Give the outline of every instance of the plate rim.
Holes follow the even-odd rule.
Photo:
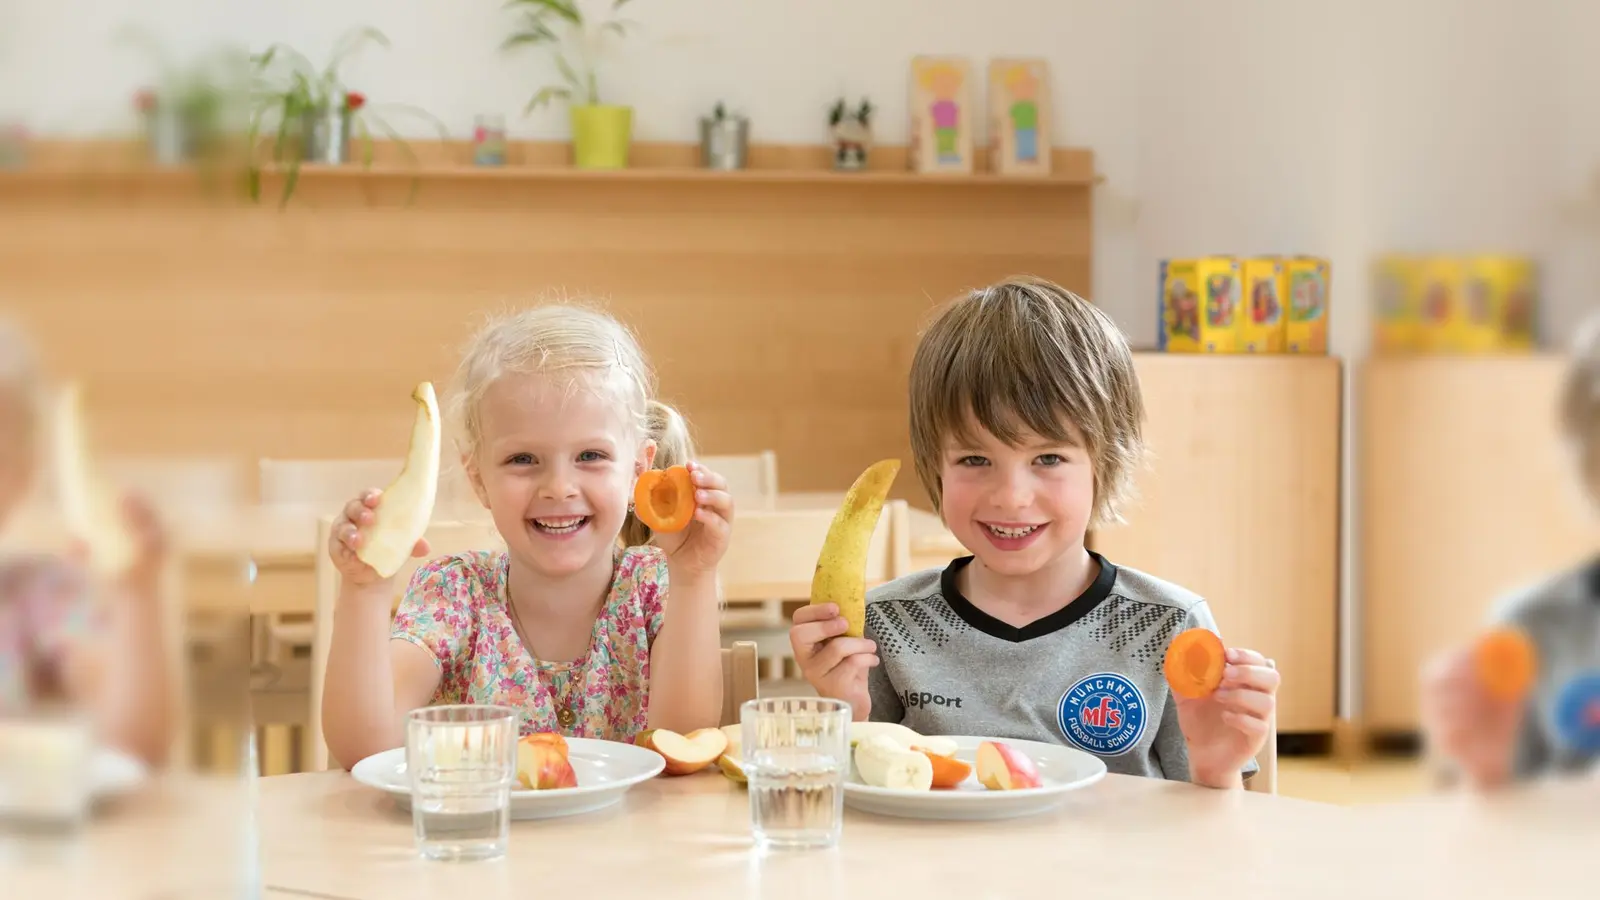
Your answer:
[[[516,786],[510,792],[512,802],[540,798],[565,798],[625,790],[656,777],[665,769],[666,761],[660,754],[631,743],[591,738],[566,738],[574,750],[584,746],[601,745],[618,746],[654,757],[647,772],[637,773],[618,780],[599,784],[581,785],[575,787],[532,790]],[[382,764],[380,758],[398,754],[403,761],[406,748],[402,746],[377,752],[364,758],[351,767],[350,775],[363,785],[397,796],[409,797],[412,793],[409,784],[399,785],[378,782],[368,774]]]
[[[873,798],[914,798],[913,802],[950,805],[984,803],[1005,803],[1011,800],[1021,801],[1026,798],[1046,798],[1091,786],[1104,778],[1110,772],[1104,761],[1099,757],[1073,747],[1028,739],[965,735],[925,735],[925,737],[940,737],[959,742],[972,742],[974,749],[976,744],[989,741],[1020,745],[1024,749],[1031,746],[1043,747],[1053,752],[1063,752],[1079,755],[1093,762],[1096,771],[1082,778],[1068,782],[1060,782],[1039,787],[1007,791],[975,790],[936,790],[920,791],[872,786],[846,778],[844,782],[844,793]],[[852,753],[852,773],[854,768]]]

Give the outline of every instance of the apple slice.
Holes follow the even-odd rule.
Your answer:
[[[517,748],[517,780],[524,787],[531,790],[541,790],[577,787],[577,779],[568,757],[568,747],[564,738],[560,734],[538,733],[524,736],[519,740]]]
[[[956,787],[966,780],[972,771],[972,766],[963,761],[922,749],[921,751],[932,763],[932,781],[931,785],[933,789],[947,789]]]
[[[991,790],[1016,790],[1041,787],[1042,780],[1032,760],[1020,750],[1002,742],[984,741],[978,747],[976,753],[976,767],[980,784]]]
[[[363,541],[356,555],[384,578],[392,577],[410,558],[417,541],[423,537],[432,515],[439,478],[442,432],[439,408],[434,388],[430,382],[421,382],[411,395],[417,406],[409,447],[401,472],[384,491],[374,513],[374,522],[364,530]]]
[[[636,738],[635,743],[664,757],[666,761],[665,774],[675,776],[692,774],[700,771],[718,760],[727,748],[728,742],[726,734],[719,728],[702,728],[683,735],[664,729],[654,729],[643,732]]]
[[[724,775],[737,784],[742,785],[747,785],[747,777],[743,767],[742,762],[739,758],[725,753],[717,758],[717,766]]]
[[[123,518],[116,492],[99,477],[92,464],[82,414],[80,388],[73,383],[60,388],[52,424],[56,485],[66,528],[71,536],[87,545],[90,569],[100,575],[114,576],[126,570],[133,562],[136,550]]]

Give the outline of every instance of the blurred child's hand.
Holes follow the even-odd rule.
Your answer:
[[[796,609],[789,635],[794,657],[804,677],[820,696],[850,703],[854,721],[867,721],[871,708],[868,675],[870,669],[879,665],[875,643],[869,639],[843,636],[849,625],[834,604],[809,604]]]
[[[1491,788],[1508,782],[1512,772],[1516,733],[1523,711],[1521,702],[1497,700],[1482,685],[1477,677],[1470,648],[1461,648],[1438,657],[1425,668],[1422,681],[1421,709],[1424,738],[1431,752],[1457,766],[1468,783],[1477,788]]]
[[[335,520],[330,532],[329,554],[346,585],[364,587],[387,581],[370,566],[355,556],[364,539],[361,530],[374,522],[374,512],[381,500],[381,491],[373,488],[347,504],[341,517]],[[426,556],[429,551],[426,539],[419,539],[412,551],[412,557]]]
[[[681,531],[654,535],[654,543],[664,551],[668,558],[671,575],[678,578],[694,578],[713,575],[729,544],[734,504],[723,477],[698,463],[690,462],[686,465],[695,488],[695,512],[689,525]]]
[[[1227,665],[1218,688],[1209,696],[1197,700],[1175,696],[1180,726],[1187,745],[1191,778],[1195,783],[1219,787],[1231,786],[1237,782],[1246,764],[1260,752],[1265,744],[1276,705],[1276,693],[1280,684],[1280,675],[1259,652],[1231,647],[1226,652]]]

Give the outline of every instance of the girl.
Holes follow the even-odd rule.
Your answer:
[[[351,502],[331,532],[329,551],[342,576],[325,678],[323,725],[330,753],[347,767],[374,753],[404,745],[407,711],[434,703],[504,704],[521,710],[520,731],[627,741],[648,727],[685,731],[719,724],[722,685],[716,567],[729,541],[732,501],[721,476],[693,463],[685,422],[673,409],[651,398],[653,378],[631,333],[600,312],[550,305],[523,312],[488,327],[473,338],[458,369],[453,417],[461,434],[460,455],[469,481],[506,543],[506,551],[469,553],[431,560],[416,571],[391,625],[393,588],[354,555],[381,499],[374,490]],[[635,481],[645,470],[687,463],[696,487],[697,510],[688,529],[654,536],[633,514],[630,501]],[[427,555],[425,541],[413,553]]]
[[[136,562],[118,578],[92,591],[82,564],[83,550],[75,548],[73,561],[45,556],[0,556],[0,716],[31,714],[48,707],[67,707],[87,713],[99,741],[155,765],[164,762],[172,740],[174,683],[162,620],[160,582],[165,541],[147,504],[129,497],[126,520],[138,549]],[[0,532],[28,494],[35,474],[41,377],[30,349],[19,332],[0,320]]]
[[[1475,676],[1471,648],[1457,648],[1435,661],[1424,675],[1422,703],[1425,735],[1432,750],[1473,788],[1495,788],[1517,780],[1579,772],[1600,764],[1600,613],[1600,559],[1504,600],[1493,619],[1526,631],[1537,648],[1539,671],[1535,686],[1524,702],[1505,702],[1488,695]],[[1579,481],[1596,511],[1600,513],[1600,317],[1589,318],[1572,349],[1560,399],[1561,430],[1570,447]]]

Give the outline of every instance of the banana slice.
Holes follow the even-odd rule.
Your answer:
[[[115,576],[126,570],[134,560],[136,550],[122,515],[116,491],[98,475],[92,463],[82,413],[80,387],[69,383],[59,390],[52,423],[55,481],[65,525],[71,536],[88,546],[90,569],[98,575]]]
[[[936,736],[926,736],[898,723],[884,722],[852,722],[849,727],[849,738],[852,745],[856,745],[860,742],[872,736],[884,736],[890,738],[905,748],[913,750],[925,750],[938,756],[953,756],[958,750],[956,743],[948,738]]]
[[[857,770],[862,780],[870,786],[892,789],[927,791],[931,789],[933,777],[931,761],[925,753],[908,749],[887,735],[878,734],[865,738],[857,744],[854,757]]]

